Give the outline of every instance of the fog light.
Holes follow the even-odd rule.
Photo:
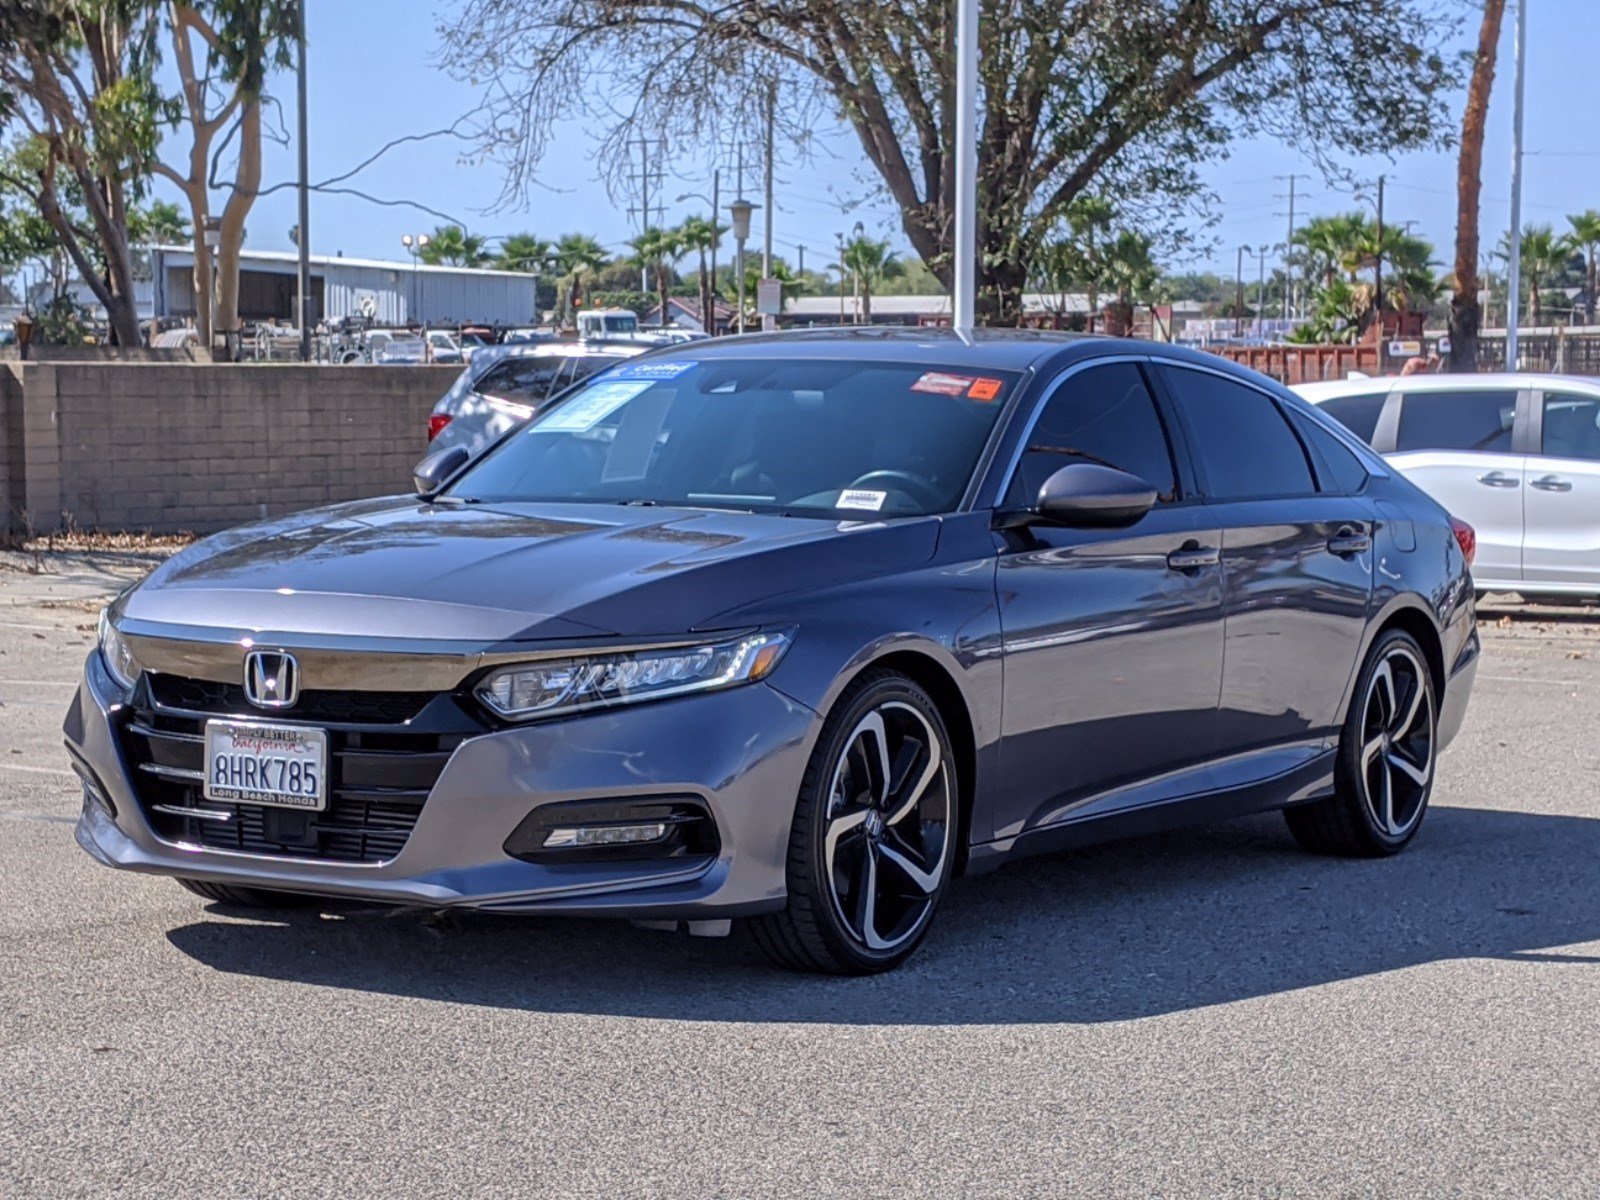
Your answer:
[[[669,827],[665,822],[642,824],[553,828],[542,843],[545,848],[608,846],[648,843],[665,838]]]

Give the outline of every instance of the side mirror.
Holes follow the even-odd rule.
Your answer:
[[[462,445],[455,445],[428,454],[413,468],[413,481],[415,489],[419,494],[427,495],[437,491],[468,463],[471,457],[469,449]]]
[[[1076,463],[1061,468],[1050,476],[1041,487],[1035,507],[1016,524],[1046,524],[1076,528],[1120,528],[1134,525],[1151,510],[1157,498],[1156,489],[1144,479],[1127,472],[1094,463]]]

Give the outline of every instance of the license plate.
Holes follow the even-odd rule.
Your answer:
[[[205,775],[203,794],[207,800],[264,805],[316,811],[326,808],[327,782],[327,737],[323,730],[261,723],[211,720],[205,725]]]

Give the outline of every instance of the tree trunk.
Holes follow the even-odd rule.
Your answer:
[[[239,154],[232,192],[223,209],[217,260],[217,273],[215,306],[219,331],[227,338],[227,355],[230,360],[237,356],[239,333],[239,261],[245,234],[245,219],[259,191],[262,171],[261,140],[261,106],[259,100],[248,100],[240,107]]]
[[[1595,249],[1591,246],[1588,253],[1585,304],[1585,326],[1594,326],[1596,313],[1596,296],[1597,282],[1600,282],[1600,265],[1597,261]]]
[[[872,323],[871,310],[871,279],[863,273],[860,278],[861,323],[869,325]]]
[[[668,282],[665,263],[659,263],[657,269],[657,281],[659,304],[659,321],[662,328],[666,328],[669,324],[668,301]]]
[[[716,324],[705,251],[701,249],[699,256],[699,270],[698,275],[700,310],[702,331],[710,335],[716,335]]]
[[[1485,0],[1483,19],[1463,119],[1462,136],[1458,159],[1458,208],[1455,254],[1455,289],[1451,300],[1449,369],[1453,372],[1475,372],[1478,368],[1478,340],[1482,314],[1478,299],[1480,287],[1478,272],[1482,156],[1488,106],[1494,78],[1496,57],[1506,0]]]

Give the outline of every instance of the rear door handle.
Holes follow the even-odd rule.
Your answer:
[[[1566,492],[1571,491],[1573,486],[1571,482],[1554,475],[1547,475],[1529,482],[1531,487],[1541,490],[1555,492]]]
[[[1483,474],[1477,477],[1479,482],[1484,485],[1497,488],[1514,488],[1519,486],[1519,480],[1515,477],[1497,470]]]
[[[1371,538],[1366,532],[1346,526],[1340,530],[1338,534],[1328,540],[1327,548],[1331,553],[1343,557],[1349,557],[1368,552],[1371,548]]]
[[[1215,565],[1220,562],[1220,553],[1218,549],[1210,547],[1202,547],[1193,542],[1168,554],[1167,561],[1169,568],[1180,571],[1195,571],[1204,567]]]

